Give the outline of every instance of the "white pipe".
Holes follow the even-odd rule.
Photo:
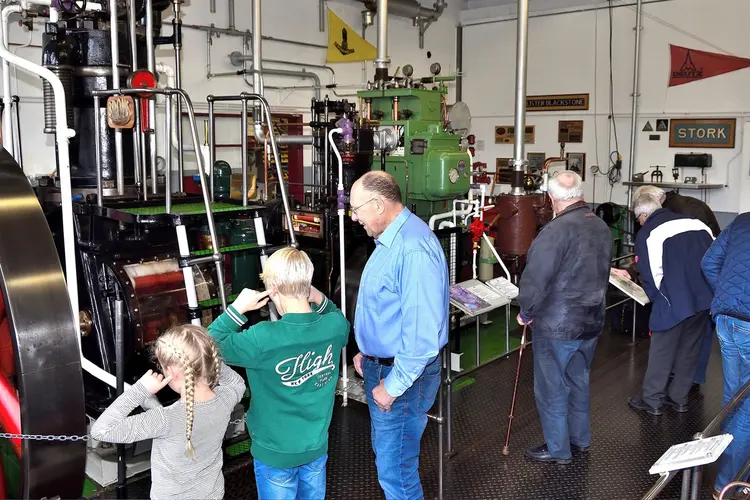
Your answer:
[[[148,125],[150,132],[148,137],[150,149],[149,154],[152,179],[152,194],[156,195],[158,192],[157,152],[157,145],[155,127],[155,123],[156,103],[155,99],[149,99],[148,104]],[[146,38],[147,66],[148,71],[155,75],[156,71],[155,58],[153,6],[153,0],[146,0],[145,4],[146,6],[145,22]]]
[[[78,342],[82,368],[96,378],[113,387],[117,386],[115,377],[85,358],[81,350],[80,331],[80,324],[77,320],[79,307],[77,271],[76,267],[75,238],[73,218],[71,175],[70,166],[69,139],[75,136],[75,130],[68,128],[65,95],[65,90],[59,78],[48,69],[29,61],[10,52],[4,45],[0,44],[0,58],[30,73],[41,77],[48,81],[52,87],[55,99],[56,131],[56,140],[58,156],[58,173],[60,180],[64,257],[66,272],[66,283],[69,295],[74,321],[75,334]]]
[[[489,238],[486,234],[483,234],[483,237],[493,253],[498,262],[502,267],[508,281],[510,282],[511,280],[510,274],[507,268],[503,262],[497,251]]]
[[[3,147],[17,159],[20,155],[20,147],[18,149],[19,155],[14,155],[15,149],[11,116],[11,87],[10,66],[8,60],[3,59],[2,65],[3,81],[3,97],[5,104],[2,116],[2,139]],[[9,33],[10,29],[9,22],[9,18],[12,13],[19,13],[23,9],[18,5],[11,5],[3,8],[1,16],[2,20],[0,27],[2,30],[2,44],[5,51],[9,51]]]
[[[118,25],[118,17],[117,0],[110,0],[109,6],[110,8],[110,28],[112,79],[112,89],[120,89],[119,66],[119,43],[117,27]],[[120,196],[124,195],[125,188],[123,150],[122,147],[122,129],[115,129],[116,170],[117,178],[117,191]],[[143,181],[145,185],[146,180],[144,177]]]
[[[22,0],[21,4],[22,10],[29,10],[32,5],[51,6],[53,0]],[[87,1],[85,11],[101,11],[102,7],[100,3],[88,2]],[[77,7],[81,8],[84,2],[78,1],[76,3]]]
[[[171,88],[175,88],[175,71],[173,67],[167,64],[160,62],[156,63],[156,72],[164,74],[167,78],[167,87]],[[179,150],[179,140],[177,132],[177,127],[173,127],[171,138],[171,147],[175,150]],[[176,123],[178,119],[176,102],[174,102],[171,109],[172,115],[172,123]],[[195,151],[184,147],[183,145],[183,151]],[[165,144],[170,143],[166,139]]]
[[[262,45],[261,0],[252,0],[252,38],[253,76],[253,90],[256,94],[264,96],[263,82]],[[254,133],[257,140],[264,137],[263,122],[263,116],[260,105],[253,106],[253,111]],[[272,130],[272,124],[268,124],[270,130]]]
[[[339,151],[333,138],[334,133],[343,134],[342,128],[336,128],[329,131],[328,137],[330,145],[338,161],[338,184],[337,188],[338,202],[339,232],[339,240],[341,297],[341,310],[346,316],[345,253],[345,243],[344,226],[345,218],[343,174],[343,162]],[[347,350],[345,345],[342,351],[342,364],[343,406],[346,406],[348,401],[348,391]]]

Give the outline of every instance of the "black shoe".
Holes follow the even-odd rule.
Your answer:
[[[691,394],[699,393],[701,388],[701,384],[695,383],[693,383],[689,392]]]
[[[585,453],[589,451],[589,446],[583,447],[576,445],[575,445],[571,443],[570,446],[572,452],[581,453]]]
[[[628,405],[633,409],[640,411],[644,411],[650,414],[655,416],[659,416],[663,414],[663,410],[661,407],[657,408],[652,407],[645,402],[641,397],[631,397],[628,401]]]
[[[526,457],[532,460],[540,462],[555,463],[565,465],[572,463],[572,458],[564,459],[554,457],[550,455],[548,448],[546,444],[533,448],[527,448],[524,453]]]
[[[688,405],[686,404],[679,404],[672,400],[671,398],[667,397],[664,402],[664,404],[670,407],[675,411],[678,413],[685,413],[689,411]]]

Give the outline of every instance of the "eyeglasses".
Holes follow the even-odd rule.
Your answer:
[[[360,205],[355,208],[351,208],[351,211],[353,214],[358,216],[358,210],[369,203],[376,200],[376,198],[371,198],[366,202]]]

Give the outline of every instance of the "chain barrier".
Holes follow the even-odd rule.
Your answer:
[[[88,441],[92,436],[87,435],[80,436],[78,435],[51,435],[29,434],[16,434],[0,432],[0,439],[7,439],[11,440],[14,439],[35,441],[66,442]],[[245,418],[229,421],[228,425],[237,425],[244,424]]]

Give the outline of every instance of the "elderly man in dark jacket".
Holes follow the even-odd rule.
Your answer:
[[[702,260],[703,273],[715,294],[710,308],[716,322],[721,347],[724,376],[724,405],[728,402],[750,378],[750,212],[738,216],[718,237]],[[746,397],[722,424],[722,432],[733,435],[733,440],[719,460],[719,471],[715,485],[715,495],[730,482],[740,470],[750,454],[750,397]],[[747,480],[747,476],[739,480]]]
[[[531,246],[527,256],[527,264],[521,279],[518,301],[521,309],[518,319],[519,323],[531,326],[533,334],[534,382],[535,396],[546,444],[526,450],[525,455],[532,460],[564,464],[571,463],[572,451],[586,452],[591,444],[589,375],[598,338],[604,326],[606,295],[612,251],[611,233],[607,225],[593,213],[583,199],[582,179],[576,172],[563,171],[549,182],[549,193],[556,217],[543,228]]]
[[[662,189],[651,185],[640,187],[636,190],[633,199],[637,199],[642,195],[650,196],[658,202],[660,206],[677,214],[699,220],[709,227],[714,238],[719,236],[721,230],[713,212],[707,204],[696,198],[688,196],[684,196],[672,191],[665,193]],[[714,336],[713,329],[709,328],[705,333],[701,348],[701,353],[693,382],[693,388],[697,390],[701,385],[706,383],[708,365],[712,349]]]
[[[645,292],[653,304],[649,325],[652,332],[647,370],[644,378],[642,397],[631,397],[628,402],[631,408],[659,416],[666,405],[681,413],[688,411],[687,399],[698,365],[705,336],[712,328],[709,310],[713,294],[700,269],[700,262],[713,241],[711,229],[700,220],[680,215],[661,207],[658,200],[646,193],[640,193],[633,201],[633,211],[642,227],[637,236],[635,246],[636,262]],[[670,384],[669,377],[673,371],[674,376]]]

